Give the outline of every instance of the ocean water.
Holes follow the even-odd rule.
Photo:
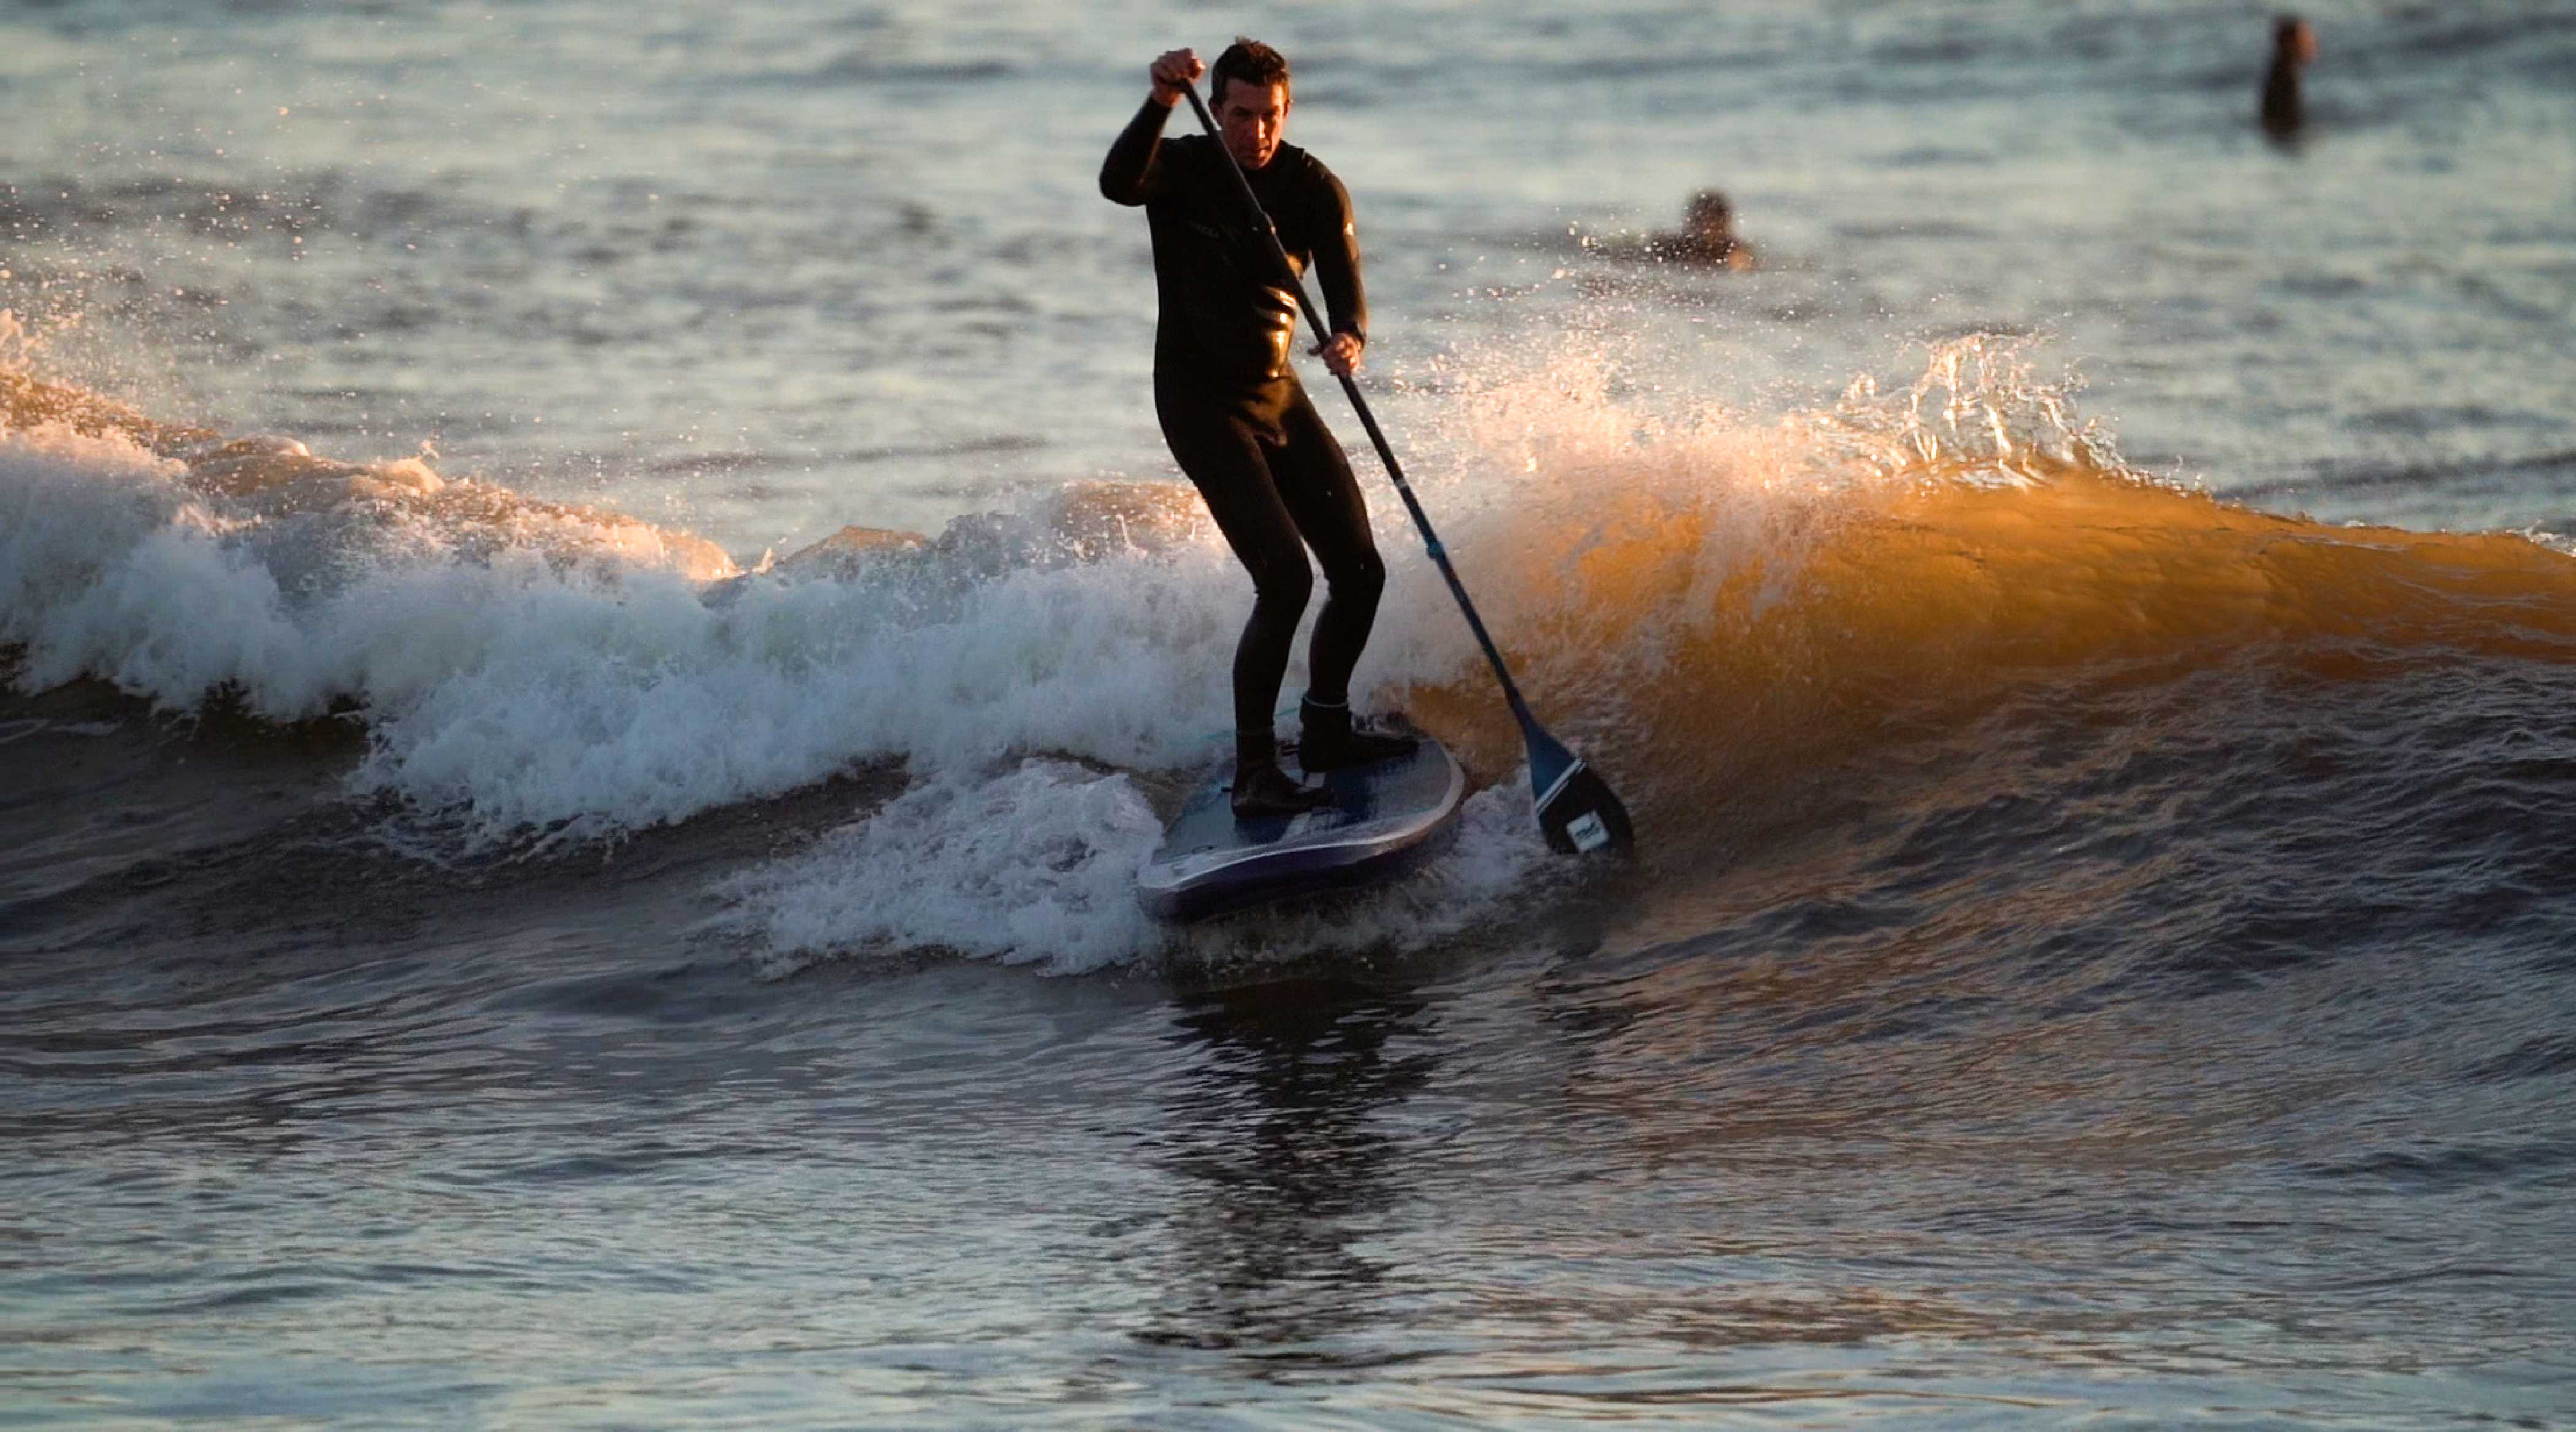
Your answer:
[[[0,3],[0,1422],[14,1426],[1106,1427],[2568,1425],[2576,1397],[2576,4],[2318,3],[2308,135],[2281,148],[2254,127],[2267,9],[2141,0],[1186,5]],[[1636,813],[1635,861],[1561,861],[1537,837],[1515,728],[1371,457],[1356,455],[1393,575],[1357,692],[1448,741],[1478,782],[1454,842],[1399,884],[1175,930],[1136,911],[1131,877],[1181,796],[1225,752],[1225,669],[1250,593],[1162,450],[1147,391],[1154,302],[1143,221],[1093,188],[1155,52],[1252,30],[1298,67],[1291,128],[1354,192],[1375,320],[1367,390],[1532,702]],[[1711,275],[1634,256],[1704,186],[1728,191],[1760,267]]]

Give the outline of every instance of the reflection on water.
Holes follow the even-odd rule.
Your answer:
[[[1173,1091],[1168,1105],[1179,1131],[1160,1161],[1187,1182],[1174,1227],[1185,1281],[1146,1337],[1152,1341],[1242,1350],[1292,1363],[1343,1362],[1317,1343],[1363,1327],[1382,1298],[1390,1259],[1366,1246],[1383,1215],[1412,1195],[1401,1138],[1379,1126],[1376,1116],[1423,1090],[1438,1066],[1422,1000],[1412,993],[1320,977],[1186,997],[1179,1006],[1176,1036],[1205,1044],[1205,1061]]]

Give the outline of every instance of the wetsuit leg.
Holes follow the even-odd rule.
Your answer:
[[[1281,499],[1326,576],[1329,591],[1310,640],[1308,697],[1335,706],[1346,701],[1348,682],[1370,634],[1387,573],[1376,547],[1361,492],[1343,451],[1303,393],[1299,391],[1281,416],[1282,445],[1270,452],[1270,464]]]
[[[1311,594],[1313,577],[1297,523],[1272,476],[1271,459],[1278,449],[1264,441],[1255,424],[1215,405],[1157,391],[1158,414],[1172,455],[1200,492],[1222,534],[1253,579],[1256,600],[1237,647],[1232,677],[1237,732],[1269,732],[1297,627]]]

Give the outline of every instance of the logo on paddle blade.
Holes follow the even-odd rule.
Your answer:
[[[1588,853],[1609,842],[1609,834],[1597,811],[1587,811],[1578,819],[1568,824],[1566,834],[1579,853]]]

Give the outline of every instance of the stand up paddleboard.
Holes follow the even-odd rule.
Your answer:
[[[1431,852],[1453,821],[1465,795],[1465,774],[1445,749],[1425,735],[1409,755],[1320,775],[1335,797],[1331,806],[1290,817],[1236,819],[1230,808],[1230,777],[1219,777],[1193,796],[1167,830],[1164,842],[1139,873],[1138,894],[1144,909],[1161,919],[1187,921],[1325,889],[1365,884],[1397,874]]]

